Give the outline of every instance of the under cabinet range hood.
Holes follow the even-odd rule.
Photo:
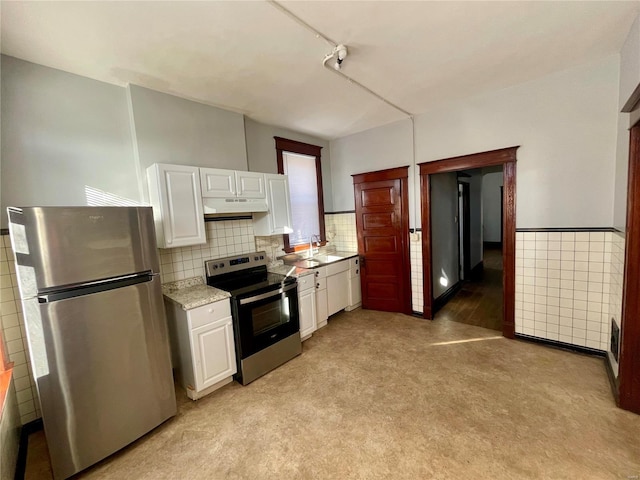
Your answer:
[[[244,213],[263,212],[268,212],[268,207],[265,198],[207,198],[203,198],[204,214]]]

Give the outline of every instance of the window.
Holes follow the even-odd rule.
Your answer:
[[[325,242],[324,212],[321,169],[321,147],[278,137],[275,137],[279,173],[288,175],[291,201],[293,227],[294,233],[284,236],[284,245],[287,252],[308,247],[311,235],[319,235],[321,242]]]

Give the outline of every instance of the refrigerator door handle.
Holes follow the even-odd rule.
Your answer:
[[[138,274],[132,276],[119,278],[97,283],[94,283],[66,289],[59,290],[55,292],[44,293],[37,295],[37,299],[40,304],[53,302],[66,299],[103,292],[141,283],[152,281],[154,277],[153,274],[145,272],[146,273]]]

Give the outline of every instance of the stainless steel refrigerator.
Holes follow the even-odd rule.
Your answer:
[[[65,478],[99,461],[137,439],[175,414],[176,410],[168,336],[162,297],[152,211],[151,207],[9,207],[11,243],[15,252],[32,368],[37,386],[46,436],[55,479]]]

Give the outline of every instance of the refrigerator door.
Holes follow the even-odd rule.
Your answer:
[[[23,301],[26,312],[26,324],[33,370],[40,399],[44,423],[55,479],[65,478],[95,463],[137,439],[176,413],[176,404],[167,331],[159,277],[154,275],[150,281],[82,296],[41,303],[35,298]]]
[[[159,267],[152,211],[152,207],[28,207],[24,208],[9,208],[9,218],[12,241],[17,260],[22,296],[30,297],[39,293],[98,280],[146,271],[159,272]]]

